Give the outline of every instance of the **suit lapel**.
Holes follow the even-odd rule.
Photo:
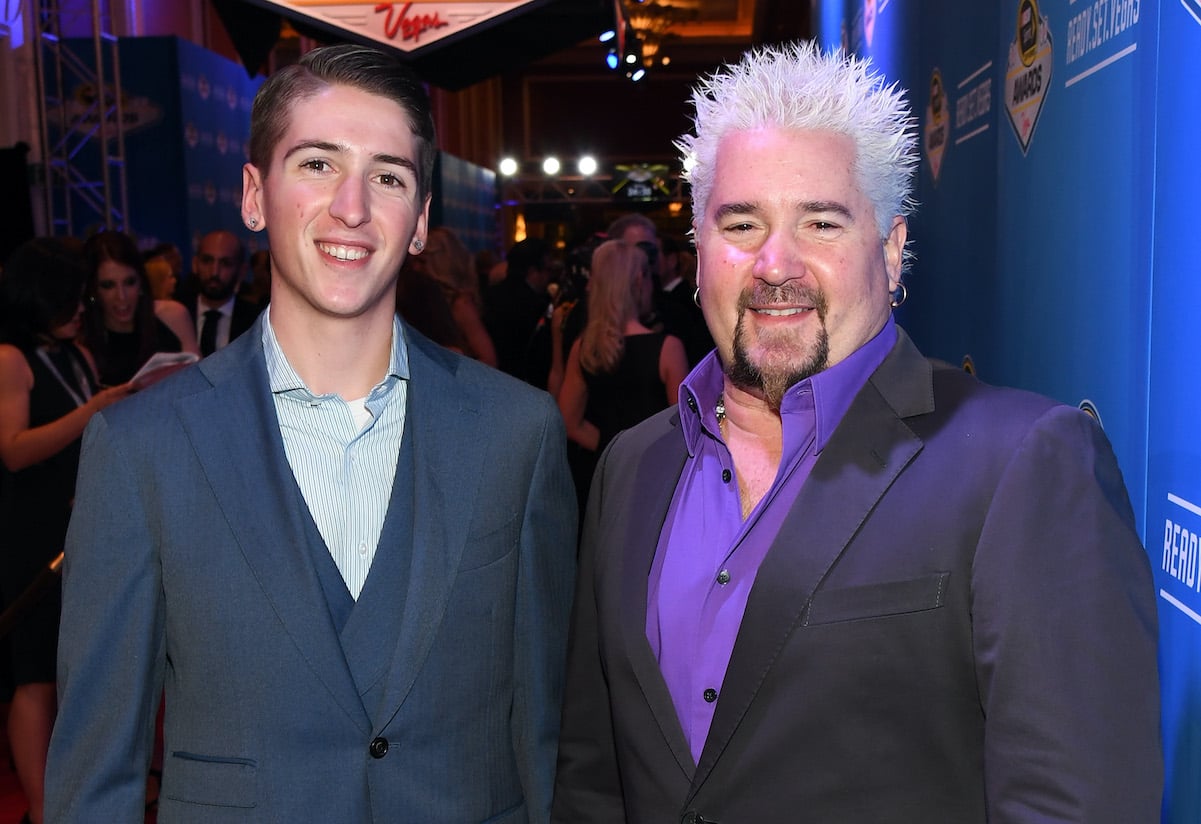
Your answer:
[[[465,547],[472,503],[480,493],[482,451],[477,448],[484,417],[477,394],[464,382],[455,379],[453,361],[434,345],[406,329],[410,371],[404,438],[411,446],[413,458],[403,478],[399,466],[384,536],[399,542],[412,542],[412,555],[400,629],[375,723],[377,731],[387,725],[404,701],[430,649],[442,619]],[[410,512],[408,523],[397,522],[397,513]],[[408,501],[397,503],[397,497],[406,496]]]
[[[637,479],[632,496],[635,503],[624,510],[638,514],[625,524],[625,534],[617,536],[617,545],[624,548],[622,602],[627,608],[623,610],[622,627],[632,670],[662,734],[685,777],[691,777],[695,770],[692,755],[677,715],[674,704],[646,635],[648,578],[661,532],[670,506],[672,493],[678,482],[687,456],[684,440],[678,432],[678,417],[673,419],[674,425],[646,450],[634,475]],[[654,509],[641,508],[636,501],[653,502]]]
[[[855,398],[802,488],[761,566],[751,592],[723,684],[721,696],[693,783],[693,794],[701,786],[735,732],[772,665],[794,631],[803,624],[812,595],[886,491],[922,448],[922,443],[905,424],[902,417],[929,411],[933,408],[930,366],[900,329],[897,343],[888,357]]]
[[[179,400],[178,413],[234,540],[284,627],[313,670],[348,716],[366,733],[369,723],[348,668],[306,545],[306,510],[285,455],[257,328],[201,363],[200,368],[213,384],[211,389]],[[230,420],[245,420],[245,425],[229,426]]]

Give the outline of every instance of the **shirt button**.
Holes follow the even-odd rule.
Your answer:
[[[729,469],[722,469],[722,482],[727,483],[731,482],[732,474]]]
[[[718,694],[716,690],[712,688],[709,688],[704,691],[703,696],[704,700],[708,703],[712,703],[717,700]],[[385,746],[386,748],[386,741]]]
[[[728,570],[723,569],[718,573],[716,580],[719,585],[724,585],[728,584],[731,579],[730,574]]]
[[[697,409],[697,405],[694,397],[689,394],[687,401],[689,408],[695,413]]]
[[[361,543],[358,548],[358,552],[360,556],[365,556],[367,553],[367,546],[365,543]]]
[[[382,737],[377,737],[371,741],[369,748],[369,752],[372,757],[376,759],[381,759],[386,756],[389,749],[389,743],[387,739]]]

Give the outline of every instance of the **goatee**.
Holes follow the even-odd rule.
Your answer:
[[[738,304],[738,318],[733,341],[732,361],[727,368],[728,378],[735,386],[762,395],[769,408],[778,413],[785,393],[794,385],[827,368],[829,355],[829,341],[824,322],[827,308],[826,300],[820,291],[785,285],[778,287],[759,285],[741,292]],[[760,364],[753,363],[748,352],[745,324],[748,308],[753,303],[760,306],[774,304],[805,304],[813,306],[820,324],[817,337],[807,357],[797,362],[773,363],[771,358],[763,358]],[[760,333],[759,345],[768,347],[772,345],[771,337]],[[781,345],[796,345],[792,338],[782,341]]]

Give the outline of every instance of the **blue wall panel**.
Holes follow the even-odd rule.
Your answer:
[[[1193,0],[1164,0],[1160,8],[1155,155],[1154,226],[1148,460],[1147,542],[1160,599],[1161,669],[1164,703],[1164,742],[1168,784],[1164,822],[1192,824],[1201,820],[1201,570],[1199,564],[1201,525],[1201,410],[1201,272],[1196,245],[1201,198],[1201,5]]]
[[[1178,824],[1201,822],[1201,414],[1201,366],[1201,268],[1195,248],[1201,189],[1201,0],[1006,0],[984,11],[945,0],[896,0],[869,11],[865,0],[830,0],[814,8],[814,28],[824,46],[843,45],[874,58],[878,47],[865,36],[864,19],[904,33],[898,42],[907,55],[889,54],[879,64],[908,89],[924,135],[923,162],[918,182],[919,211],[911,223],[917,260],[909,279],[911,298],[899,315],[927,353],[955,362],[969,354],[983,380],[1031,389],[1097,412],[1119,457],[1155,574],[1160,606],[1164,744],[1167,781],[1163,821]],[[940,109],[950,135],[936,134]],[[921,19],[920,29],[888,17]]]

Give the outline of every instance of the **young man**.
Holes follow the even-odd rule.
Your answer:
[[[405,255],[422,251],[435,149],[428,100],[421,85],[396,59],[367,47],[320,48],[267,80],[255,100],[242,210],[247,227],[269,232],[273,266],[272,302],[255,328],[197,366],[109,411],[88,430],[67,554],[60,662],[61,712],[50,751],[48,817],[57,822],[141,822],[156,705],[165,683],[165,752],[158,817],[175,822],[527,822],[548,818],[574,552],[575,515],[560,419],[549,396],[429,343],[394,316],[396,280]]]
[[[1158,820],[1160,788],[1155,606],[1148,564],[1114,455],[1096,422],[1080,411],[1028,393],[985,386],[961,370],[930,363],[895,324],[890,309],[900,304],[912,176],[918,160],[914,122],[900,93],[858,61],[799,45],[760,50],[705,80],[694,94],[696,132],[679,143],[697,161],[691,173],[700,302],[717,347],[684,381],[678,406],[617,437],[600,463],[588,505],[570,652],[554,822],[831,822],[995,824],[1125,824]]]

